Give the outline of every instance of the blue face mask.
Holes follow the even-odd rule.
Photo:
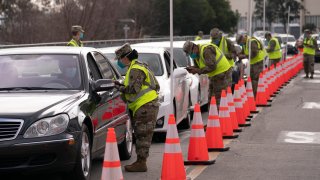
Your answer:
[[[239,43],[240,46],[244,46],[244,43],[240,42],[242,43]]]
[[[213,42],[215,45],[219,45],[220,41],[219,39],[214,39]]]
[[[65,73],[66,77],[70,78],[74,78],[76,74],[76,68],[67,68]]]
[[[124,64],[119,60],[118,59],[117,64],[121,69],[124,69],[126,67],[125,64]]]
[[[81,41],[84,37],[84,33],[81,32],[80,35],[80,36]]]
[[[191,53],[190,56],[193,60],[194,59],[198,58],[198,54],[194,53]]]

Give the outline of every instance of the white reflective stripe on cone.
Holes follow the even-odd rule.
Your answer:
[[[205,137],[205,134],[203,129],[193,129],[192,128],[190,137]]]
[[[178,135],[177,129],[175,125],[169,124],[168,126],[167,133],[166,137],[171,138],[179,138]]]
[[[218,120],[208,120],[207,124],[207,128],[210,127],[220,127],[220,121]]]
[[[102,173],[101,180],[123,180],[123,177],[122,172],[120,167],[115,167],[117,168],[103,168]]]
[[[179,143],[171,144],[167,144],[166,142],[165,147],[165,153],[179,153],[183,152],[181,150],[180,144]]]
[[[214,105],[210,105],[209,114],[210,115],[218,115],[217,105],[215,103]]]
[[[227,118],[231,116],[230,115],[228,111],[224,111],[220,110],[219,115],[219,117],[223,118]]]
[[[106,143],[106,145],[105,150],[106,148],[104,155],[104,159],[108,161],[119,161],[119,155],[117,147],[117,143],[113,142],[114,143]]]
[[[202,118],[202,117],[201,113],[197,112],[195,112],[194,115],[193,119],[193,123],[191,124],[198,125],[203,125]]]

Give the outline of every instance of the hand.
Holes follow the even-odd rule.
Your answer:
[[[119,89],[121,86],[125,86],[123,84],[116,80],[113,81],[115,85],[115,88]]]
[[[198,73],[199,75],[199,69],[194,67],[187,67],[186,70],[190,73],[194,74]]]

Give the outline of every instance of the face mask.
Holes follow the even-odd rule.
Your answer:
[[[80,33],[80,39],[83,39],[84,37],[84,33]]]
[[[239,43],[240,46],[244,46],[244,43],[240,42],[242,43]]]
[[[198,58],[198,55],[195,53],[191,53],[190,56],[193,60],[194,59]]]
[[[67,68],[65,73],[66,77],[70,78],[74,78],[76,74],[76,68]]]
[[[126,67],[125,64],[124,64],[119,60],[118,59],[117,64],[121,69],[124,69]]]
[[[213,42],[215,45],[219,45],[220,41],[219,39],[214,39]]]

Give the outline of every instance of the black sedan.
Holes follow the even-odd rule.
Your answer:
[[[100,52],[93,48],[55,47],[34,47],[32,48],[21,48],[1,50],[0,55],[0,173],[20,172],[19,173],[50,170],[45,172],[60,171],[69,179],[90,179],[91,160],[96,157],[101,157],[105,149],[107,127],[115,127],[120,155],[121,159],[129,159],[132,151],[132,130],[128,110],[119,93],[114,86],[113,80],[122,81],[122,77],[104,56]]]

